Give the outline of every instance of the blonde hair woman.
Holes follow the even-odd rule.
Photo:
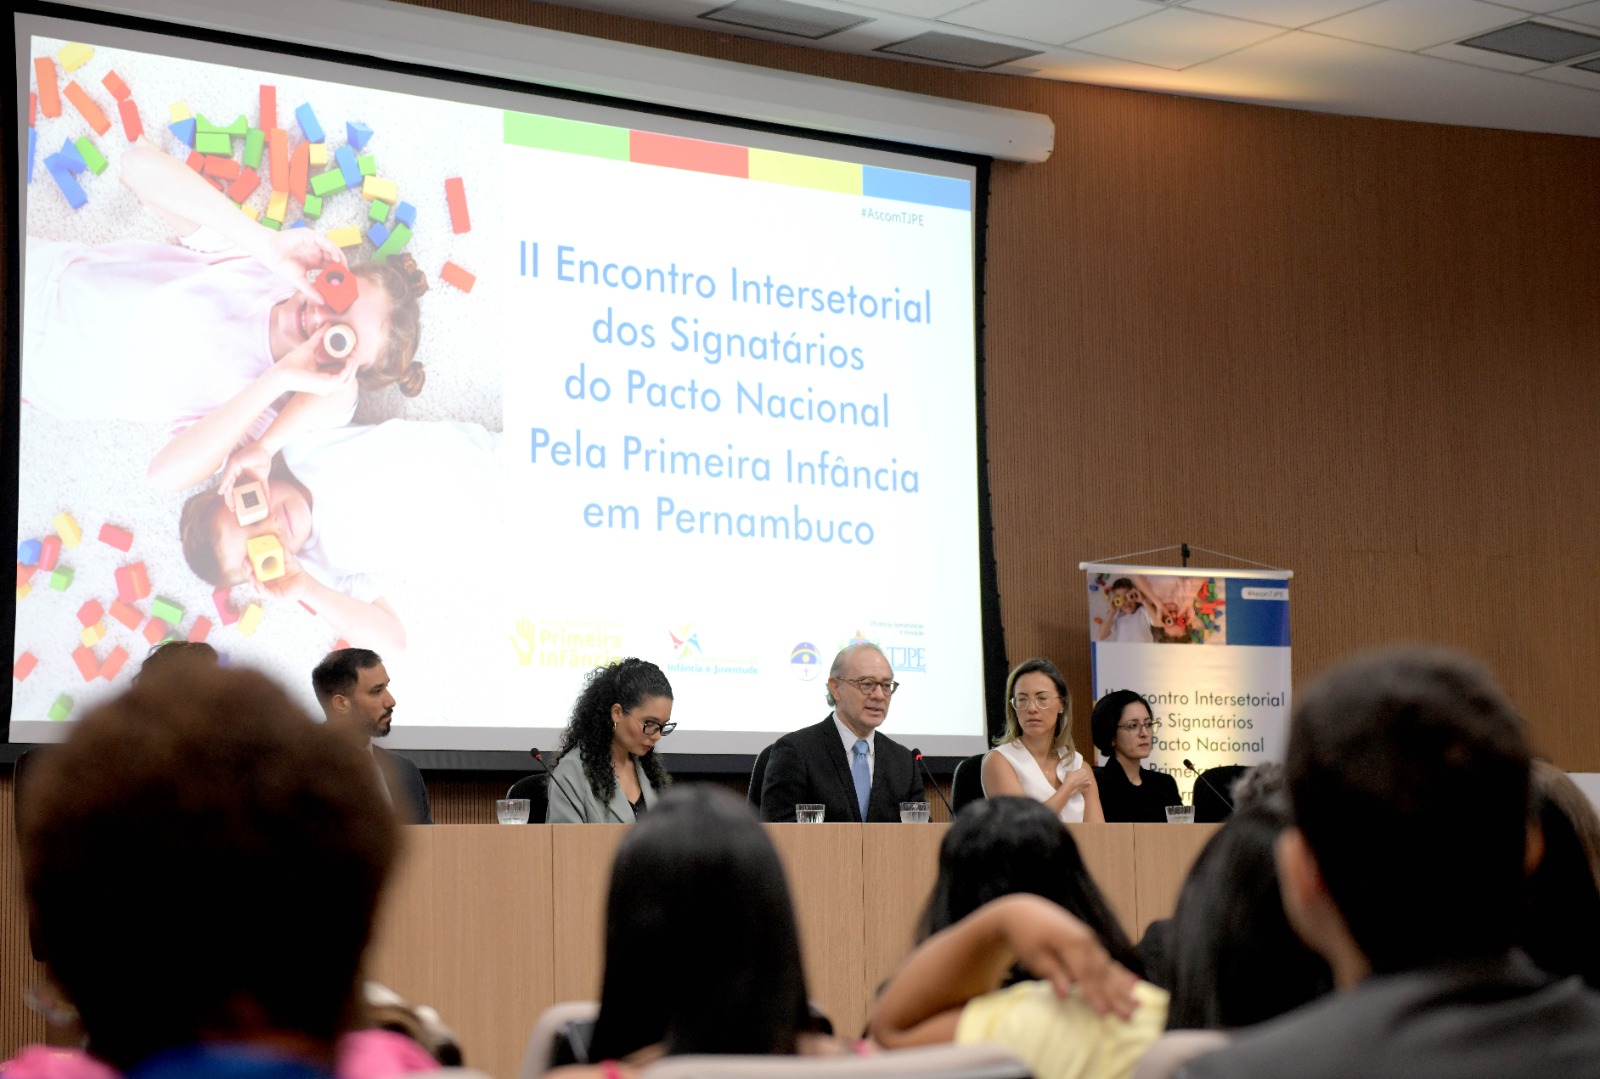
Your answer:
[[[1070,694],[1063,675],[1050,660],[1034,657],[1017,666],[1007,680],[1006,699],[1007,728],[1004,735],[982,761],[982,784],[986,797],[1011,796],[1029,797],[1046,805],[1064,822],[1102,822],[1104,818],[1093,771],[1074,747],[1070,726]]]

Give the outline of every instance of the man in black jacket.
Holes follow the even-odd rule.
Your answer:
[[[910,751],[877,731],[887,716],[897,684],[887,659],[875,644],[858,643],[839,651],[830,670],[826,700],[835,710],[820,723],[782,737],[773,745],[761,790],[761,817],[768,821],[794,821],[798,804],[824,804],[826,822],[899,822],[901,801],[925,801],[924,783]]]
[[[330,727],[347,732],[369,751],[390,803],[402,824],[432,824],[431,809],[420,769],[409,759],[373,745],[371,740],[389,735],[395,703],[388,674],[377,652],[358,648],[346,648],[329,653],[312,672],[313,687]]]

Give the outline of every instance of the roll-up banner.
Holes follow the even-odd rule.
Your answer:
[[[1195,775],[1183,763],[1187,758],[1199,773],[1216,766],[1281,761],[1286,751],[1291,684],[1289,601],[1290,570],[1223,570],[1086,563],[1093,699],[1122,688],[1136,691],[1148,699],[1156,725],[1151,756],[1142,764],[1175,776],[1186,802],[1191,802]]]

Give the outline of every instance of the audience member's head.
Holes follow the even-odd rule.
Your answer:
[[[1372,653],[1345,662],[1315,681],[1295,707],[1287,757],[1287,775],[1296,826],[1279,843],[1279,865],[1288,913],[1303,938],[1325,956],[1349,943],[1380,974],[1451,959],[1501,954],[1515,942],[1527,892],[1524,872],[1530,753],[1522,721],[1487,673],[1470,659],[1454,652],[1406,646]]]
[[[1600,853],[1600,819],[1586,796],[1562,770],[1544,761],[1535,761],[1532,772],[1531,823],[1537,825],[1542,838],[1542,853],[1530,879],[1530,899],[1522,946],[1541,967],[1555,974],[1581,974],[1590,985],[1600,989],[1600,876],[1597,872],[1597,857]]]
[[[63,746],[40,763],[22,845],[27,894],[48,969],[78,1010],[93,1052],[123,1071],[160,1051],[206,1041],[257,1043],[331,1064],[334,1043],[353,1018],[361,960],[380,892],[398,846],[397,828],[388,815],[369,813],[377,780],[370,762],[346,740],[310,720],[278,687],[256,672],[185,668],[146,672],[137,687],[86,715]]]
[[[962,809],[941,843],[938,875],[921,923],[918,939],[923,940],[965,918],[987,902],[1008,894],[1027,893],[1050,899],[1090,927],[1113,957],[1136,973],[1142,971],[1142,963],[1083,862],[1075,842],[1054,813],[1037,801],[1019,797],[998,797],[975,801]]]
[[[342,730],[361,735],[368,739],[386,737],[391,731],[395,700],[390,690],[390,678],[381,658],[376,652],[361,648],[345,648],[329,652],[312,672],[313,689],[329,723]]]
[[[720,789],[691,786],[672,790],[628,832],[617,852],[609,888],[603,988],[590,1059],[617,1059],[659,1043],[667,1054],[792,1054],[809,1018],[794,912],[783,871],[772,844],[745,802]]]
[[[133,679],[134,683],[147,676],[171,667],[213,669],[219,665],[219,654],[209,643],[199,642],[168,640],[155,645],[145,657],[138,672]]]

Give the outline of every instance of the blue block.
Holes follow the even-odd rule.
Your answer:
[[[347,142],[355,152],[360,152],[373,135],[372,130],[363,122],[347,122]]]
[[[87,203],[87,197],[71,173],[61,161],[59,155],[50,155],[45,160],[45,167],[71,207],[75,209],[80,208]]]
[[[306,103],[299,106],[296,110],[296,116],[300,127],[305,138],[308,142],[323,142],[325,138],[323,130],[314,113],[310,103]]]
[[[75,175],[85,172],[88,166],[73,141],[69,138],[64,143],[62,150],[56,155],[67,169]]]
[[[342,174],[347,188],[360,188],[363,184],[363,176],[359,168],[354,151],[349,146],[339,147],[335,154],[335,160]]]
[[[38,563],[42,549],[40,541],[36,539],[29,539],[18,546],[18,562],[25,566],[33,566]]]
[[[34,167],[36,144],[36,130],[30,126],[29,131],[29,149],[27,182],[31,184],[34,171]]]
[[[309,227],[303,219],[298,219],[289,228],[290,230]]]
[[[193,149],[195,144],[196,126],[196,120],[192,117],[169,125],[169,130],[185,145]]]
[[[388,238],[390,233],[388,229],[381,223],[375,223],[369,230],[367,236],[375,245],[381,247]]]
[[[404,224],[411,228],[415,227],[416,208],[411,204],[403,201],[394,210],[394,217],[397,222]]]

